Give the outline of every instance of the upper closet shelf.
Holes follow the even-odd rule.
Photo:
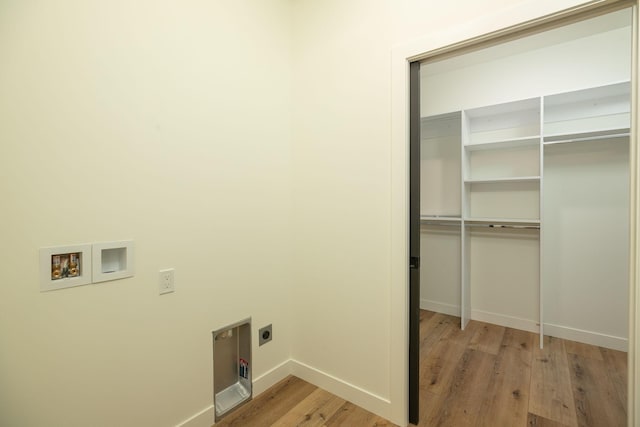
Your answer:
[[[567,142],[596,139],[628,133],[630,126],[630,82],[619,83],[544,97],[544,142]]]
[[[507,177],[488,179],[467,179],[463,182],[470,184],[479,184],[502,183],[507,183],[530,182],[540,182],[540,176],[521,176],[519,177]]]
[[[492,150],[537,146],[540,142],[540,135],[534,135],[532,136],[528,136],[522,137],[482,143],[474,143],[465,145],[465,148],[469,151]]]
[[[463,115],[468,135],[465,145],[470,146],[484,144],[497,144],[497,147],[510,141],[529,140],[534,136],[540,134],[540,117],[541,101],[539,97],[525,100],[472,109],[464,111]]]

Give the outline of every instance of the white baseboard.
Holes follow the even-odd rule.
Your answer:
[[[255,397],[259,395],[288,376],[292,374],[292,366],[291,359],[289,359],[258,377],[253,380],[253,396]]]
[[[627,352],[628,350],[628,338],[619,337],[588,331],[557,325],[545,323],[544,326],[544,334],[546,335],[560,338],[575,341],[607,348]]]
[[[390,419],[391,413],[391,403],[388,399],[378,396],[363,389],[298,361],[292,360],[292,375],[296,376],[343,399],[348,401],[386,419]]]
[[[460,317],[461,313],[460,306],[442,303],[426,299],[420,299],[420,309],[432,311],[453,316]]]
[[[178,424],[176,427],[210,427],[214,424],[215,416],[215,410],[213,404],[199,412],[188,419]]]
[[[539,327],[538,323],[532,320],[524,319],[501,314],[494,313],[477,310],[471,310],[471,319],[498,325],[535,333],[539,333]]]

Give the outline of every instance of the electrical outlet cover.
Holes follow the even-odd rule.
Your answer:
[[[170,293],[175,291],[174,282],[174,269],[159,270],[159,283],[158,281],[159,289],[159,294],[163,294]]]

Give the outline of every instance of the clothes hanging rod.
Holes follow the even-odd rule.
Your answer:
[[[516,229],[532,229],[539,230],[541,226],[537,225],[508,224],[491,223],[487,224],[466,222],[464,226],[475,227],[495,228]],[[427,225],[450,226],[460,226],[461,222],[448,221],[426,220],[422,220],[421,223]]]
[[[464,224],[471,227],[499,228],[518,229],[534,229],[539,230],[541,226],[537,225],[530,225],[508,224],[486,224],[472,223]]]
[[[421,220],[421,224],[431,225],[450,226],[459,226],[461,225],[461,221],[447,221],[427,220],[423,220],[425,219]]]
[[[543,141],[543,145],[550,145],[559,144],[574,143],[595,141],[600,140],[607,139],[611,139],[626,138],[630,136],[630,132],[621,132],[623,133],[606,134],[591,136],[570,138],[564,139],[546,139]]]

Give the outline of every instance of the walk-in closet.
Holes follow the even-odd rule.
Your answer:
[[[460,55],[427,60],[421,66],[421,180],[420,203],[421,227],[420,308],[461,317],[461,329],[472,319],[532,332],[546,335],[626,351],[628,343],[629,149],[630,122],[631,12],[626,9]]]

